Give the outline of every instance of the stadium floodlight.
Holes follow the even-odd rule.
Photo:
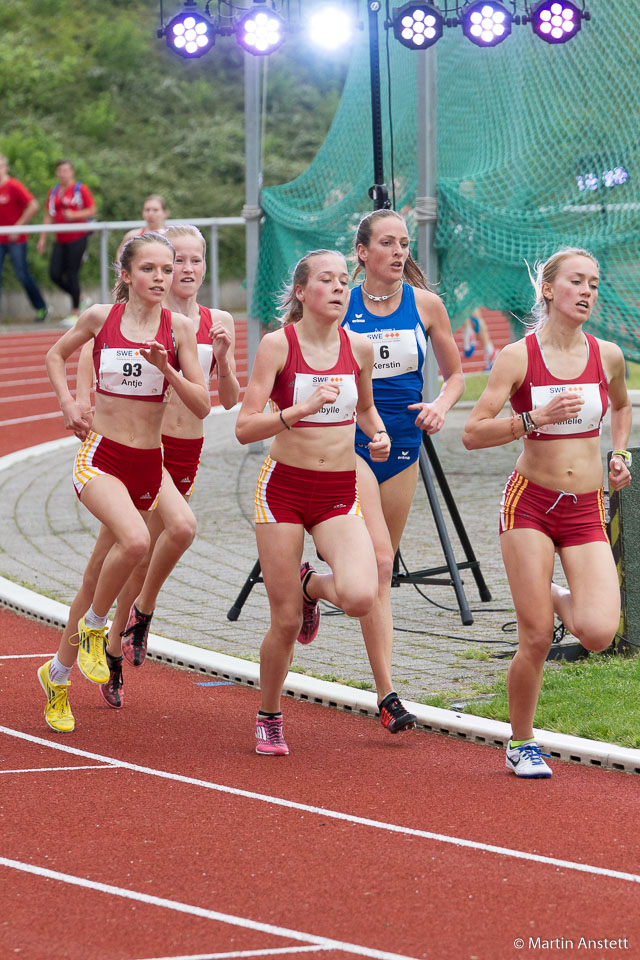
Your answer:
[[[247,51],[257,56],[270,55],[284,43],[286,31],[285,20],[266,6],[264,0],[255,0],[255,8],[244,14],[236,23],[236,38],[239,44]]]
[[[185,58],[197,58],[208,52],[214,46],[216,29],[213,23],[204,16],[198,12],[196,3],[192,0],[186,0],[183,10],[171,19],[164,30],[167,44],[172,51]]]
[[[334,50],[344,46],[352,40],[355,30],[354,18],[349,12],[334,4],[321,7],[311,15],[305,30],[310,41],[314,44],[328,50]]]
[[[535,34],[548,43],[555,44],[566,42],[576,35],[580,29],[584,13],[571,0],[541,0],[532,7],[530,20]]]
[[[402,6],[393,10],[392,23],[395,38],[406,47],[414,50],[425,49],[435,44],[442,35],[444,22],[443,16],[438,7],[431,3],[408,2]]]
[[[465,6],[461,13],[461,24],[464,35],[472,42],[481,47],[495,46],[507,38],[511,33],[513,18],[512,14],[506,6],[496,0],[476,0]]]

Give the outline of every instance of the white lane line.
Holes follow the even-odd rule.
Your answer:
[[[304,953],[308,953],[324,951],[332,948],[321,946],[311,945],[313,946],[300,946],[270,949],[262,949],[233,952],[198,954],[196,955],[147,958],[147,960],[233,960],[233,958],[250,958],[270,956],[297,955]]]
[[[503,847],[361,817],[337,811],[231,787],[110,758],[37,737],[0,725],[1,733],[64,752],[103,762],[140,773],[204,788],[231,795],[315,814],[324,817],[348,822],[403,835],[416,837],[498,855],[572,870],[636,883],[640,883],[640,875],[535,854],[528,852]]]
[[[2,866],[96,891],[179,912],[273,935],[313,944],[328,949],[340,950],[376,960],[418,960],[407,956],[366,947],[329,938],[306,933],[200,907],[98,882],[10,859],[0,856],[0,866]]]
[[[110,769],[115,769],[114,765],[106,764],[105,763],[93,765],[83,765],[59,767],[26,768],[10,770],[6,770],[0,769],[0,774],[10,774],[33,773],[56,771],[70,771],[90,769],[99,769],[103,770]]]
[[[46,658],[51,658],[56,654],[50,653],[46,654],[20,654],[0,655],[0,660],[7,660],[20,659],[35,658],[39,659]]]
[[[19,395],[13,395],[8,397],[0,398],[0,403],[16,403],[34,400],[51,399],[56,397],[55,392],[48,392],[46,393]]]
[[[8,420],[0,421],[0,427],[19,424],[22,423],[37,421],[54,418],[62,418],[62,414],[60,410],[57,411]]]

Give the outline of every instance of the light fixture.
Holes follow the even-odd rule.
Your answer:
[[[239,44],[246,50],[255,55],[270,55],[284,43],[286,31],[286,27],[284,19],[265,5],[264,0],[256,0],[255,8],[240,17],[236,24],[236,37]]]
[[[582,20],[584,15],[577,5],[569,0],[541,0],[532,7],[530,20],[535,34],[550,44],[557,44],[566,42],[574,37],[580,29]]]
[[[481,47],[490,47],[495,46],[507,38],[511,32],[513,17],[508,8],[497,0],[477,0],[468,4],[462,11],[460,20],[464,35],[472,42]]]
[[[329,50],[338,49],[346,44],[352,39],[355,28],[354,19],[351,14],[337,5],[333,4],[321,7],[310,16],[305,32],[308,38],[313,44]]]
[[[164,30],[167,44],[172,51],[186,58],[197,58],[208,52],[214,46],[216,28],[207,18],[198,12],[196,3],[192,0],[186,0],[183,10],[171,19]]]
[[[425,49],[435,43],[442,36],[444,22],[442,13],[436,5],[429,3],[409,2],[393,10],[392,23],[394,35],[399,42],[406,47],[414,50]]]

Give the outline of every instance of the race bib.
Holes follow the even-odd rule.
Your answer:
[[[589,432],[600,428],[600,423],[603,413],[603,408],[599,385],[595,383],[531,386],[532,412],[546,405],[556,396],[567,391],[578,394],[585,401],[576,417],[560,423],[542,425],[537,432],[547,435],[554,436],[572,435]]]
[[[146,360],[136,348],[102,348],[100,355],[100,361],[98,381],[100,389],[105,392],[120,396],[161,396],[163,391],[164,377],[158,368]]]
[[[339,386],[340,391],[334,403],[325,405],[317,412],[302,419],[299,423],[310,423],[327,425],[341,423],[352,420],[357,405],[358,395],[354,374],[331,374],[325,375],[296,373],[293,397],[293,404],[301,403],[307,400],[315,391],[319,384],[330,382]]]
[[[213,365],[213,349],[211,344],[204,344],[198,343],[197,345],[198,359],[204,376],[205,384],[209,382]]]
[[[365,334],[372,344],[374,351],[374,362],[372,379],[393,377],[418,370],[418,347],[414,330],[405,329],[399,330],[391,329],[381,331],[369,332]]]

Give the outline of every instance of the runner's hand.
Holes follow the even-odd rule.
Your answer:
[[[72,431],[78,439],[84,441],[91,429],[92,421],[92,417],[73,400],[69,400],[61,404],[61,409],[63,414],[65,429]]]
[[[231,346],[231,335],[227,327],[218,321],[213,321],[209,334],[212,342],[214,356],[217,363],[226,356]]]
[[[318,385],[318,386],[305,403],[307,409],[305,415],[310,415],[316,413],[326,404],[330,404],[334,403],[338,396],[340,391],[337,385],[326,382]]]
[[[555,395],[553,399],[543,407],[532,410],[531,415],[536,426],[541,426],[547,424],[561,423],[577,416],[585,401],[580,392],[564,391],[562,393]]]
[[[386,432],[380,433],[376,432],[373,438],[368,445],[369,453],[372,461],[377,462],[385,462],[389,457],[391,446],[390,438]]]
[[[625,461],[620,457],[612,456],[610,461],[609,470],[609,483],[610,489],[617,491],[629,485],[631,481],[631,475],[628,467]]]
[[[415,425],[428,434],[433,434],[438,432],[444,424],[445,418],[434,403],[421,402],[408,405],[408,410],[416,410],[420,411],[415,420]]]
[[[139,351],[146,360],[157,367],[161,372],[165,372],[168,366],[168,357],[167,350],[158,342],[154,340],[147,340]]]

